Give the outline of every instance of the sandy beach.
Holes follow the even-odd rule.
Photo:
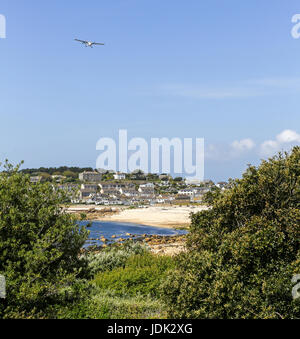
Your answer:
[[[112,207],[112,213],[107,213],[107,215],[102,216],[102,211],[108,210],[107,208],[99,207],[92,205],[81,205],[79,206],[73,206],[68,208],[68,212],[73,213],[87,213],[88,219],[92,218],[93,220],[123,222],[134,223],[144,225],[163,227],[174,228],[174,227],[187,226],[190,224],[190,214],[198,212],[207,209],[203,206],[193,207],[183,206],[185,207],[175,206],[170,206],[160,207],[156,206],[145,208],[139,208],[133,209]],[[89,213],[92,209],[93,213]]]

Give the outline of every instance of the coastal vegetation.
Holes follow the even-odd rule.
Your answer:
[[[215,188],[206,195],[206,203],[210,208],[191,215],[191,224],[185,251],[178,255],[170,256],[153,254],[145,241],[127,241],[123,244],[117,243],[97,250],[82,250],[88,235],[88,229],[79,225],[75,217],[66,213],[62,203],[65,199],[63,191],[57,190],[48,182],[30,183],[30,175],[20,172],[20,166],[14,167],[7,163],[0,175],[0,275],[5,276],[7,284],[7,299],[0,299],[0,318],[40,318],[81,319],[90,318],[99,319],[220,318],[224,319],[245,318],[300,318],[300,299],[293,299],[292,292],[295,284],[291,281],[300,271],[300,147],[296,147],[289,153],[279,154],[267,161],[263,161],[259,167],[249,166],[241,179],[231,180],[226,190]]]
[[[128,295],[130,296],[141,295],[160,298],[160,286],[168,271],[174,268],[174,262],[172,258],[167,256],[156,256],[148,252],[145,253],[134,255],[129,258],[128,259],[123,267],[114,268],[113,270],[108,270],[96,275],[94,280],[96,285],[97,286],[104,290],[113,290],[118,296]]]
[[[150,253],[148,247],[142,243],[136,243],[129,241],[122,244],[116,244],[98,253],[91,252],[84,255],[87,260],[91,276],[87,281],[80,300],[68,304],[63,307],[59,306],[55,307],[55,314],[56,318],[88,319],[153,319],[166,318],[167,315],[165,306],[161,300],[160,296],[161,290],[160,286],[167,275],[169,270],[173,268],[173,262],[171,258],[166,256],[159,257]]]
[[[75,174],[79,175],[79,173],[86,171],[93,171],[93,169],[89,167],[83,168],[78,167],[74,167],[60,166],[62,167],[54,168],[44,168],[46,167],[27,169],[22,169],[21,172],[25,174],[34,175],[40,175],[42,172],[51,176],[54,175],[59,175],[72,176]]]
[[[123,267],[125,266],[127,261],[131,256],[136,255],[142,255],[146,253],[148,249],[145,245],[138,242],[125,242],[121,247],[116,245],[102,250],[98,253],[86,253],[85,257],[88,263],[88,267],[92,275],[95,275],[101,272],[105,272],[110,271],[116,268]]]
[[[29,175],[20,172],[20,166],[14,167],[7,162],[0,176],[0,274],[6,278],[6,299],[0,299],[0,318],[160,318],[165,316],[164,307],[154,290],[159,287],[170,262],[169,257],[164,260],[151,255],[146,245],[142,243],[129,242],[122,245],[116,244],[98,253],[82,253],[82,248],[88,237],[87,229],[78,225],[76,217],[66,213],[62,206],[65,199],[64,191],[54,190],[52,184],[45,182],[31,184]],[[127,287],[121,292],[116,285],[110,285],[114,275],[121,279],[119,283]]]
[[[231,180],[229,189],[224,191],[216,190],[207,196],[207,202],[211,208],[205,211],[192,215],[191,231],[188,237],[188,251],[178,256],[176,260],[176,269],[171,272],[163,288],[163,298],[167,305],[169,318],[280,318],[285,319],[300,318],[300,298],[292,299],[292,278],[300,272],[300,147],[295,147],[291,153],[281,154],[261,163],[259,167],[250,166],[240,180]]]
[[[61,203],[65,200],[64,193],[54,191],[51,185],[47,183],[39,183],[33,186],[30,182],[29,176],[21,173],[18,166],[14,167],[6,162],[4,166],[4,170],[0,175],[0,272],[6,279],[7,298],[0,301],[0,317],[11,318],[45,316],[45,309],[54,304],[62,304],[78,297],[78,283],[87,273],[87,263],[78,255],[88,236],[87,231],[79,226],[74,217],[62,212]]]

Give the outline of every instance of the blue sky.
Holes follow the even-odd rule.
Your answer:
[[[117,137],[119,129],[127,129],[130,137],[173,137],[188,138],[204,137],[206,146],[205,177],[220,180],[240,176],[248,163],[258,164],[260,159],[300,143],[300,39],[293,39],[291,32],[294,25],[291,21],[294,14],[300,13],[300,1],[268,0],[188,0],[97,0],[75,1],[1,0],[0,13],[6,16],[7,24],[7,39],[0,39],[0,160],[7,158],[15,163],[25,159],[25,167],[73,165],[94,167],[97,159],[96,142],[101,137]],[[89,49],[74,42],[74,38],[105,42],[106,46]]]

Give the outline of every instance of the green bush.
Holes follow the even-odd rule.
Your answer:
[[[88,263],[88,268],[92,275],[94,275],[99,272],[103,272],[109,270],[111,270],[118,267],[125,266],[127,259],[131,256],[144,253],[147,251],[147,247],[143,243],[128,241],[120,246],[113,246],[101,251],[101,252],[96,254],[92,253],[87,254],[85,257]]]
[[[77,279],[84,277],[86,266],[85,260],[79,258],[79,252],[88,236],[87,231],[79,226],[74,218],[62,210],[61,204],[65,197],[63,192],[56,192],[49,183],[41,183],[32,185],[28,176],[19,172],[19,166],[14,167],[6,163],[4,172],[0,173],[0,274],[6,276],[7,288],[7,299],[0,302],[0,317],[12,318],[45,316],[44,311],[52,304],[63,303],[78,297],[79,290],[75,288]]]
[[[89,269],[93,274],[97,273],[95,279],[91,281],[88,288],[83,289],[80,300],[62,307],[58,306],[53,309],[49,309],[48,314],[56,314],[58,318],[87,319],[144,319],[153,318],[157,319],[166,317],[165,305],[156,297],[159,295],[161,280],[168,269],[173,267],[171,258],[163,257],[156,257],[150,254],[148,249],[145,244],[129,241],[120,246],[112,246],[96,254],[91,253],[86,256]]]
[[[125,295],[134,296],[140,294],[146,296],[159,297],[160,293],[160,287],[165,275],[168,270],[173,268],[173,260],[171,257],[157,256],[148,253],[140,255],[134,255],[127,260],[125,267],[121,267],[114,269],[111,271],[107,271],[96,275],[95,282],[98,287],[104,290],[112,290],[120,296]]]
[[[163,295],[169,309],[169,316],[179,318],[300,318],[300,299],[293,300],[291,279],[296,274],[300,274],[300,147],[295,147],[290,154],[281,154],[264,162],[257,168],[251,165],[240,180],[231,180],[230,189],[223,192],[216,191],[208,197],[211,204],[211,209],[192,215],[191,233],[188,238],[188,253],[180,255],[177,260],[176,269],[169,276],[163,288]]]
[[[55,313],[59,319],[160,319],[166,317],[166,312],[164,307],[161,302],[150,297],[146,297],[141,295],[131,296],[121,296],[113,291],[98,289],[100,288],[95,288],[93,292],[86,298],[65,307],[59,306]]]

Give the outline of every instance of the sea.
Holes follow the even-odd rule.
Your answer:
[[[150,236],[150,235],[169,236],[183,235],[187,234],[187,230],[179,230],[171,228],[162,228],[154,226],[148,226],[136,224],[129,223],[94,221],[83,221],[79,224],[83,226],[91,225],[88,229],[90,232],[89,238],[84,246],[86,248],[92,246],[99,246],[104,244],[101,238],[107,239],[106,245],[117,241],[121,238],[124,239],[128,239],[135,235],[136,237],[145,235]]]

